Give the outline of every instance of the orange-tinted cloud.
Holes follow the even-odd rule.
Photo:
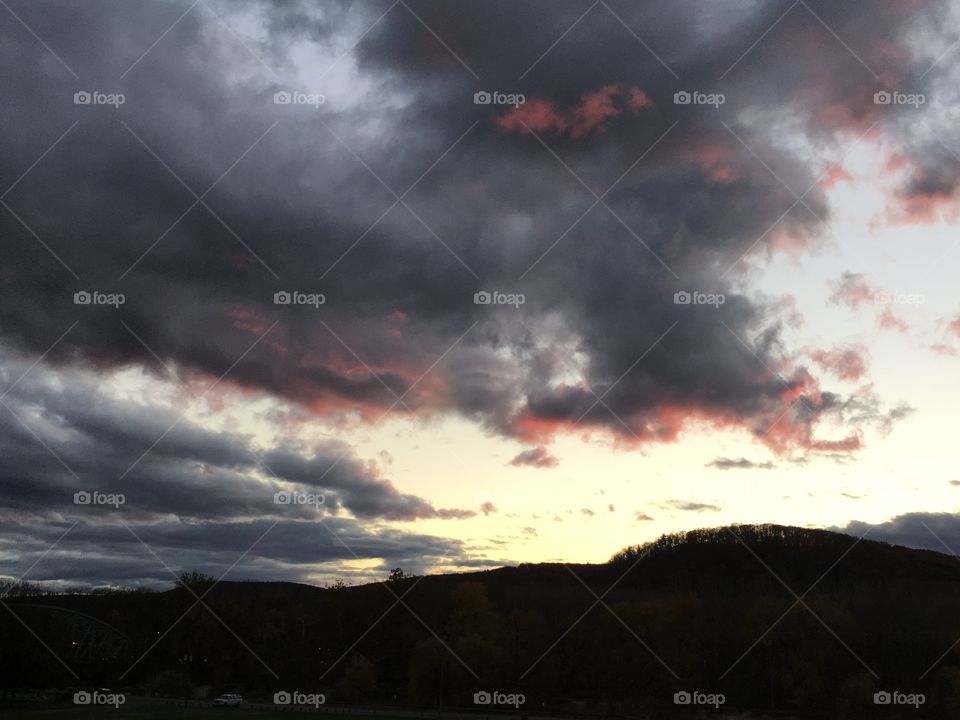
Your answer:
[[[541,98],[532,98],[512,109],[505,115],[494,118],[495,125],[504,132],[524,132],[528,129],[534,132],[567,136],[576,140],[595,132],[602,132],[610,120],[619,116],[626,110],[634,114],[654,105],[644,92],[638,87],[611,84],[592,92],[582,94],[579,103],[567,108],[560,108],[555,101]]]
[[[589,414],[578,422],[564,418],[543,419],[534,416],[528,407],[517,420],[516,429],[534,435],[543,443],[560,434],[581,433],[586,436],[595,431],[609,433],[616,446],[629,449],[649,444],[678,442],[685,431],[700,429],[745,431],[780,457],[817,452],[853,452],[863,447],[862,428],[856,427],[840,439],[825,439],[815,436],[819,419],[832,415],[842,420],[843,407],[837,395],[821,391],[815,379],[802,367],[785,376],[783,391],[763,409],[754,408],[737,411],[732,408],[704,407],[687,404],[668,403],[631,414],[622,414],[616,422],[599,414]],[[884,424],[888,421],[876,411],[871,418],[866,412],[857,422]]]

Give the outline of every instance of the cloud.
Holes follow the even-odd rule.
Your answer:
[[[955,337],[960,338],[960,315],[957,315],[948,322],[947,327],[947,332]]]
[[[18,577],[33,560],[44,559],[30,572],[30,580],[51,583],[55,586],[117,584],[148,587],[169,586],[174,576],[151,554],[151,550],[176,572],[196,568],[219,577],[229,571],[226,579],[316,581],[323,576],[350,574],[343,563],[360,559],[383,559],[377,567],[355,576],[361,581],[398,565],[419,572],[438,566],[475,566],[461,541],[389,529],[371,529],[349,518],[329,518],[321,522],[298,520],[215,521],[186,524],[177,520],[141,522],[124,515],[125,528],[117,519],[79,515],[41,524],[17,521],[8,517],[0,518],[0,549],[5,557],[17,557],[17,563],[0,563],[0,574]],[[239,564],[231,571],[231,566],[243,556]],[[480,567],[496,564],[480,561]]]
[[[877,318],[878,326],[882,329],[891,330],[903,333],[909,332],[910,328],[909,324],[904,320],[896,315],[890,307],[884,307],[879,313]]]
[[[490,515],[498,512],[498,510],[492,502],[487,501],[481,504],[481,511],[485,517]]]
[[[742,457],[737,459],[718,457],[704,466],[711,467],[721,470],[740,469],[771,469],[775,467],[773,463],[769,461],[759,463]]]
[[[841,380],[856,381],[862,378],[867,372],[867,353],[866,348],[859,346],[839,347],[835,345],[829,350],[816,349],[810,352],[811,359],[825,371],[832,373]]]
[[[834,304],[841,304],[853,309],[858,309],[863,305],[875,305],[878,290],[866,280],[866,276],[861,273],[843,272],[840,279],[831,282],[832,292],[828,300]]]
[[[804,12],[791,12],[777,27],[779,43],[759,44],[724,78],[732,133],[709,113],[671,102],[677,83],[660,65],[635,64],[636,38],[600,6],[538,63],[529,38],[543,35],[542,15],[523,4],[450,11],[440,5],[421,8],[423,21],[457,36],[458,53],[493,77],[531,67],[517,87],[529,100],[514,111],[472,104],[475,80],[408,12],[389,12],[351,51],[321,110],[274,105],[272,95],[298,75],[295,49],[325,51],[346,33],[347,5],[321,10],[264,2],[255,10],[265,35],[254,43],[280,82],[251,57],[236,58],[235,39],[209,14],[189,13],[115,89],[129,94],[122,125],[70,102],[76,84],[22,28],[5,28],[4,47],[21,60],[0,70],[9,99],[0,112],[6,132],[0,150],[11,183],[79,117],[81,121],[4,200],[81,280],[77,279],[8,212],[0,218],[0,227],[22,261],[8,268],[0,298],[4,342],[38,356],[58,338],[74,292],[95,286],[127,294],[119,311],[82,308],[83,320],[48,354],[50,362],[107,368],[140,365],[162,374],[167,364],[197,382],[211,382],[230,368],[225,384],[298,402],[328,423],[371,422],[386,412],[428,416],[457,414],[501,435],[542,443],[556,433],[604,432],[624,445],[673,442],[687,424],[744,431],[779,452],[815,449],[825,417],[791,410],[817,383],[796,373],[784,376],[790,391],[750,366],[751,353],[772,368],[796,359],[779,335],[786,308],[741,293],[725,273],[751,252],[779,252],[785,237],[802,247],[818,242],[819,224],[805,208],[782,213],[794,200],[763,165],[792,188],[811,187],[821,171],[775,132],[780,112],[803,138],[829,144],[833,132],[865,128],[879,113],[863,80],[834,70],[851,59],[832,37],[812,38]],[[180,16],[172,6],[142,7],[136,13],[39,3],[24,8],[25,23],[43,23],[45,42],[83,63],[85,77],[108,77]],[[767,6],[740,7],[731,21],[713,28],[691,27],[685,2],[653,17],[640,6],[625,10],[624,21],[661,38],[663,57],[686,82],[703,84],[778,18]],[[852,9],[815,1],[809,5],[890,79],[905,76],[906,21],[935,11],[924,2],[910,9],[886,1],[868,24]],[[528,302],[512,315],[472,301],[483,284],[524,292]],[[718,309],[674,305],[673,294],[689,286],[726,294],[727,302]],[[566,345],[583,353],[582,377],[570,383],[552,353]],[[323,292],[324,306],[275,305],[276,291]],[[822,219],[830,215],[822,191],[815,185],[803,202]],[[592,188],[615,186],[598,206],[557,157]],[[554,152],[524,131],[502,135],[522,115]],[[359,3],[349,17],[376,20],[383,10]],[[115,37],[126,37],[132,49],[90,55],[88,47],[114,48]],[[418,180],[400,208],[378,178],[397,193]],[[186,186],[200,193],[228,169],[200,206]],[[238,11],[228,4],[216,5],[229,25]],[[476,121],[480,122],[438,163],[434,164]],[[180,42],[194,49],[188,57],[174,51]],[[764,431],[782,416],[776,436]]]
[[[619,116],[626,109],[635,114],[654,105],[640,88],[615,85],[607,85],[595,91],[583,93],[578,104],[561,110],[554,101],[535,97],[512,109],[506,114],[495,118],[494,124],[504,132],[524,133],[529,131],[551,135],[567,135],[572,139],[578,139],[595,132],[601,132],[609,121]]]
[[[876,322],[880,329],[907,333],[910,329],[909,324],[894,312],[892,305],[899,301],[915,304],[923,301],[923,296],[916,294],[897,293],[884,290],[870,283],[862,273],[843,272],[839,280],[830,282],[833,291],[829,298],[831,303],[848,307],[857,310],[864,305],[876,307]],[[836,357],[825,356],[825,362],[838,361]]]
[[[523,451],[513,458],[508,464],[517,467],[525,466],[539,468],[552,468],[557,466],[559,461],[553,456],[542,446]]]
[[[723,508],[714,504],[680,500],[669,500],[660,503],[658,506],[664,509],[676,510],[684,512],[719,512]]]
[[[248,544],[249,529],[277,526],[238,571],[257,577],[305,578],[322,571],[323,563],[340,560],[343,548],[331,533],[336,533],[358,557],[405,559],[406,565],[474,561],[461,542],[386,527],[386,521],[408,522],[420,519],[465,519],[477,513],[455,508],[437,508],[425,498],[402,492],[353,455],[348,446],[332,441],[316,443],[310,450],[291,443],[259,447],[240,434],[209,430],[196,420],[186,419],[182,405],[169,405],[164,397],[117,398],[107,391],[102,377],[88,371],[56,371],[1,357],[0,374],[7,391],[0,419],[0,451],[5,459],[0,475],[0,557],[22,559],[0,562],[0,573],[14,574],[21,560],[39,556],[51,534],[77,520],[78,526],[45,562],[40,579],[126,583],[144,562],[135,539],[121,524],[121,519],[152,547],[166,548],[172,561],[227,569]],[[75,493],[96,492],[125,498],[120,507],[76,504]],[[142,574],[153,582],[163,580],[162,568]],[[236,547],[234,560],[224,559]],[[329,540],[339,544],[323,550]]]
[[[868,538],[919,549],[927,549],[942,553],[955,554],[960,550],[960,514],[944,512],[912,512],[895,516],[883,523],[871,524],[853,520],[841,527],[829,528],[833,530],[859,536],[866,534]]]
[[[638,511],[637,510],[634,514],[636,521],[653,521],[653,518],[646,513]]]
[[[916,121],[912,109],[874,104],[875,79],[800,6],[786,15],[774,4],[726,5],[706,16],[690,0],[679,0],[654,13],[643,3],[620,9],[627,27],[643,27],[665,63],[691,87],[711,88],[723,72],[725,127],[717,109],[674,104],[677,81],[659,62],[638,62],[636,37],[600,3],[548,54],[555,32],[543,24],[542,9],[523,3],[429,4],[386,14],[378,3],[258,3],[250,9],[210,0],[226,25],[259,28],[248,54],[213,13],[185,13],[184,3],[96,4],[38,0],[17,6],[24,23],[40,29],[41,44],[18,23],[2,23],[0,174],[0,228],[9,257],[0,286],[0,348],[39,365],[5,399],[31,430],[3,409],[2,509],[44,522],[72,510],[68,499],[81,482],[129,492],[130,511],[149,522],[202,522],[225,534],[279,516],[282,525],[314,519],[311,507],[275,508],[270,499],[278,489],[322,492],[328,518],[376,523],[471,517],[472,510],[442,507],[403,491],[336,439],[305,446],[281,438],[253,454],[233,424],[187,420],[169,431],[122,482],[117,480],[176,419],[178,407],[97,389],[121,371],[179,378],[214,408],[242,395],[294,406],[324,429],[372,425],[385,416],[466,419],[483,431],[538,446],[511,461],[541,468],[557,463],[543,448],[556,434],[605,435],[620,449],[677,441],[687,428],[741,432],[780,455],[854,452],[907,414],[872,395],[839,393],[806,367],[782,330],[797,320],[789,305],[752,293],[751,262],[819,245],[830,215],[818,156],[832,156],[875,121],[881,133]],[[918,32],[931,48],[947,37],[941,3],[876,0],[867,18],[855,4],[809,0],[807,5],[889,85],[914,79],[917,91],[955,86],[942,64],[924,80],[915,71],[932,63],[912,45]],[[918,170],[913,195],[949,197],[958,179],[933,141],[905,149]],[[513,77],[529,101],[515,110],[472,104],[478,84],[450,50],[485,77]],[[127,95],[123,109],[72,103],[79,83],[50,50],[85,78],[118,78],[106,90]],[[302,81],[327,95],[322,108],[274,104],[274,94]],[[527,301],[516,308],[474,303],[483,288],[522,293]],[[676,293],[694,289],[726,295],[720,307],[676,304]],[[123,293],[120,307],[73,304],[75,292]],[[325,303],[276,303],[277,293],[323,294]],[[558,6],[550,20],[569,28],[584,11]],[[349,48],[324,81],[304,57],[336,60]],[[77,474],[79,481],[37,443],[38,436]],[[440,44],[425,26],[442,29],[452,46]],[[776,22],[775,35],[742,54]],[[884,326],[906,327],[892,311]],[[6,388],[21,374],[5,367]],[[837,302],[861,303],[843,289]],[[354,24],[371,30],[355,43]],[[801,208],[793,193],[809,187]],[[577,356],[573,370],[558,358]]]

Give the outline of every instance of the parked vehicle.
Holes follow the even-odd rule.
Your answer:
[[[213,706],[219,706],[223,707],[228,706],[240,706],[243,702],[241,694],[221,694],[212,701]]]

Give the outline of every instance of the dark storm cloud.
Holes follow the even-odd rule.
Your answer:
[[[73,372],[51,373],[35,368],[4,397],[0,412],[0,447],[4,461],[0,476],[0,508],[25,516],[56,517],[94,509],[75,506],[74,493],[81,491],[125,494],[124,512],[147,520],[174,516],[183,521],[245,521],[266,517],[309,519],[347,512],[359,519],[408,521],[426,518],[464,518],[476,515],[475,511],[434,507],[428,500],[401,492],[354,456],[349,447],[331,440],[308,448],[285,445],[255,451],[249,438],[235,433],[210,431],[182,417],[188,408],[171,408],[156,402],[120,400],[98,392],[97,383],[87,375]],[[295,492],[323,497],[312,503],[277,503],[275,494]],[[0,371],[8,387],[26,370],[26,364],[4,363]]]
[[[0,226],[15,260],[0,268],[0,324],[7,342],[40,354],[77,318],[82,321],[47,357],[52,363],[142,364],[161,371],[160,360],[192,374],[273,392],[322,414],[457,411],[496,431],[534,442],[559,430],[603,428],[630,442],[672,441],[689,418],[746,429],[778,451],[854,448],[848,438],[818,440],[815,429],[828,409],[813,402],[816,383],[801,367],[782,380],[762,372],[791,357],[780,341],[777,310],[735,290],[727,273],[747,252],[814,242],[828,209],[816,182],[819,172],[782,141],[784,119],[799,120],[789,131],[828,143],[833,129],[863,129],[879,114],[871,99],[877,87],[910,74],[898,52],[913,17],[928,17],[939,5],[919,4],[911,17],[898,3],[878,2],[868,17],[852,6],[813,2],[794,8],[765,40],[737,61],[783,11],[779,6],[722,4],[702,14],[693,3],[608,5],[647,40],[660,62],[600,4],[548,54],[533,63],[589,5],[503,2],[396,4],[367,35],[361,35],[390,5],[258,3],[260,33],[244,47],[211,13],[243,26],[232,5],[191,10],[142,60],[141,55],[189,6],[90,2],[68,8],[41,2],[11,5],[80,80],[17,22],[3,25],[0,185],[10,187]],[[595,94],[610,86],[621,88],[616,111],[586,133],[544,133],[543,139],[497,129],[510,108],[473,105],[473,92],[501,88],[596,119]],[[296,73],[289,46],[315,43],[332,57],[363,39],[339,66],[358,69],[359,81],[333,73],[320,83],[327,102],[319,108],[272,104],[273,93],[325,75],[326,66]],[[565,369],[553,354],[566,346],[585,354],[585,387],[559,384]],[[125,93],[121,108],[72,105],[73,93],[83,89]],[[125,292],[121,309],[73,305],[74,291]],[[672,103],[676,91],[724,92],[727,103],[718,109]],[[473,293],[482,289],[524,293],[524,306],[474,305]],[[273,304],[279,290],[325,294],[320,307]],[[674,304],[677,291],[725,294],[720,307]],[[271,459],[297,478],[315,473],[318,465],[292,463],[281,453]],[[373,515],[392,511],[342,491],[341,501]],[[594,208],[595,196],[552,155],[553,151],[598,195],[620,181]],[[639,112],[625,105],[634,88],[650,101]],[[815,17],[830,25],[861,58],[859,62]],[[69,128],[67,135],[21,180],[17,179]],[[805,409],[785,406],[785,396],[805,398]],[[477,121],[476,128],[432,166]]]
[[[196,567],[219,577],[266,531],[228,579],[307,579],[336,574],[368,579],[372,570],[342,570],[338,562],[378,560],[385,567],[401,566],[413,571],[484,564],[460,541],[390,528],[381,521],[472,517],[473,511],[437,508],[420,497],[399,492],[341,444],[329,443],[307,448],[279,447],[259,452],[241,435],[207,430],[191,421],[174,425],[183,409],[103,395],[91,375],[70,371],[53,372],[6,360],[0,367],[6,393],[0,407],[0,554],[0,576],[19,577],[33,562],[42,560],[27,578],[61,585],[131,584],[162,585],[171,581],[170,573],[150,550],[178,572]],[[75,494],[97,491],[111,504],[77,504]],[[304,502],[278,503],[276,493],[300,493]],[[319,506],[308,498],[322,496]]]

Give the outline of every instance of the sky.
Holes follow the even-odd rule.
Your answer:
[[[0,576],[62,587],[165,586],[186,569],[224,578],[356,583],[382,577],[394,566],[415,573],[468,571],[524,562],[603,562],[622,547],[686,528],[768,522],[834,530],[946,553],[960,547],[960,475],[954,458],[960,331],[957,224],[960,147],[957,112],[960,7],[944,0],[637,2],[618,0],[360,1],[3,0],[0,7]]]

